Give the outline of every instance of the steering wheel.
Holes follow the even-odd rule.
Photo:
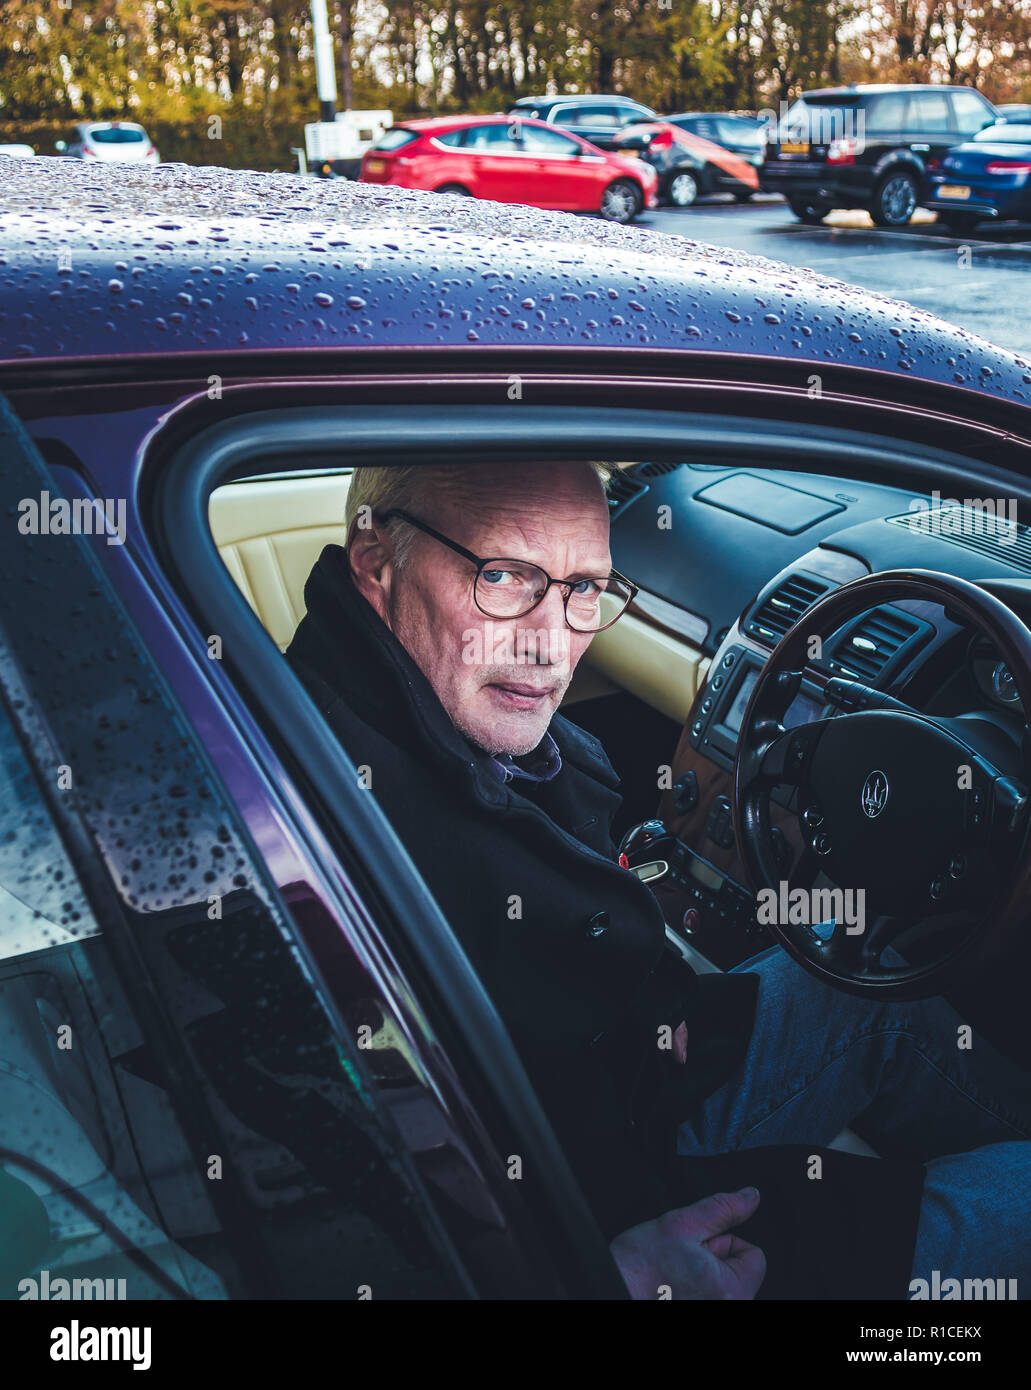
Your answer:
[[[813,636],[825,643],[845,622],[883,603],[918,599],[939,605],[994,644],[1014,679],[1026,718],[1031,718],[1031,631],[1000,599],[969,581],[929,570],[883,571],[851,582],[814,603],[783,637],[760,671],[742,722],[734,771],[734,821],[746,875],[777,941],[807,970],[846,992],[870,997],[908,999],[930,996],[955,977],[961,957],[990,930],[1003,934],[1027,916],[1031,861],[1027,840],[1028,787],[996,767],[965,740],[959,721],[929,716],[857,682],[839,679],[808,665]],[[785,876],[771,819],[769,797],[776,786],[791,788],[805,848]],[[805,676],[843,713],[786,730],[782,721]],[[913,963],[886,949],[914,924],[923,922],[925,938]],[[812,887],[821,870],[836,887],[833,891]],[[1029,741],[1025,738],[1021,761],[1027,762]]]

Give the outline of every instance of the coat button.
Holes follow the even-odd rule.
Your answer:
[[[591,938],[596,938],[600,937],[608,930],[609,922],[609,914],[605,911],[599,911],[589,918],[586,929],[586,934]]]

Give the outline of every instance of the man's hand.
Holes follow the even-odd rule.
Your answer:
[[[672,1050],[677,1063],[686,1064],[686,1060],[688,1033],[686,1022],[681,1022],[673,1034],[672,1043]]]
[[[634,1300],[656,1300],[668,1287],[674,1300],[748,1300],[754,1298],[767,1271],[763,1251],[728,1233],[755,1213],[760,1198],[756,1188],[746,1188],[732,1194],[719,1193],[624,1231],[610,1243],[611,1253]]]

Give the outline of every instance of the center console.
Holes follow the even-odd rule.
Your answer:
[[[673,841],[669,857],[669,873],[653,885],[653,891],[663,908],[668,926],[724,971],[772,944],[772,938],[756,921],[755,901],[747,889],[726,875],[681,841]]]
[[[744,715],[759,675],[790,616],[775,612],[771,620],[756,601],[731,625],[716,652],[684,726],[671,767],[670,784],[662,793],[655,821],[644,823],[651,828],[651,844],[638,843],[630,860],[661,860],[669,867],[649,882],[672,934],[722,970],[731,968],[775,942],[768,930],[756,922],[756,904],[748,887],[733,822],[733,771]],[[855,556],[817,548],[799,561],[809,586],[808,597],[868,573],[868,567]],[[785,875],[804,847],[790,788],[777,788],[770,799],[774,851]],[[782,720],[787,729],[808,723],[832,713],[823,700],[820,686],[806,679]],[[771,612],[779,591],[776,579],[769,584]]]
[[[630,868],[639,868],[662,908],[668,928],[721,970],[726,970],[773,943],[766,930],[756,922],[755,903],[749,891],[684,843],[671,835],[660,821],[650,821],[630,832],[623,842]]]

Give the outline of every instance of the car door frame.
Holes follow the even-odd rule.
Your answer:
[[[409,463],[417,455],[455,458],[512,457],[538,450],[556,458],[590,457],[602,436],[608,449],[646,451],[648,458],[679,457],[718,426],[733,438],[735,450],[756,448],[748,420],[730,416],[701,419],[674,410],[604,409],[593,406],[527,406],[514,416],[509,406],[396,403],[368,406],[369,381],[351,381],[335,398],[355,397],[354,405],[302,407],[273,411],[271,393],[244,390],[251,403],[239,419],[227,419],[224,395],[218,423],[183,434],[181,420],[171,447],[157,436],[149,444],[146,471],[155,489],[147,521],[161,566],[201,633],[212,629],[229,635],[230,677],[278,751],[304,799],[324,813],[319,817],[330,838],[344,826],[361,825],[365,862],[388,906],[401,960],[423,1008],[434,1020],[447,1016],[461,1065],[486,1085],[534,1154],[534,1162],[550,1169],[547,1202],[570,1263],[575,1256],[591,1265],[591,1279],[598,1280],[599,1237],[524,1071],[482,987],[447,923],[426,899],[419,876],[386,821],[350,777],[342,776],[337,740],[320,719],[282,720],[283,709],[310,708],[303,689],[227,572],[205,523],[207,498],[214,487],[244,473],[261,472],[263,459],[309,468],[326,462]],[[865,451],[849,436],[849,465],[876,478],[895,456],[919,466],[920,447],[904,445],[889,450],[882,439]],[[794,426],[784,426],[784,450],[802,470],[825,471],[836,441],[800,439]],[[973,473],[950,468],[939,450],[925,468],[934,485],[968,486]],[[446,381],[438,375],[426,385],[434,402],[449,394]],[[572,388],[583,394],[586,382],[552,382],[559,400]],[[801,415],[811,419],[814,405],[803,389],[795,393]],[[654,381],[630,386],[655,398]],[[773,425],[765,421],[761,438],[767,448]],[[459,400],[468,387],[468,380],[457,385]],[[970,426],[970,438],[981,438],[981,429]],[[870,410],[885,414],[881,401]],[[1031,505],[1031,485],[1023,494]]]

